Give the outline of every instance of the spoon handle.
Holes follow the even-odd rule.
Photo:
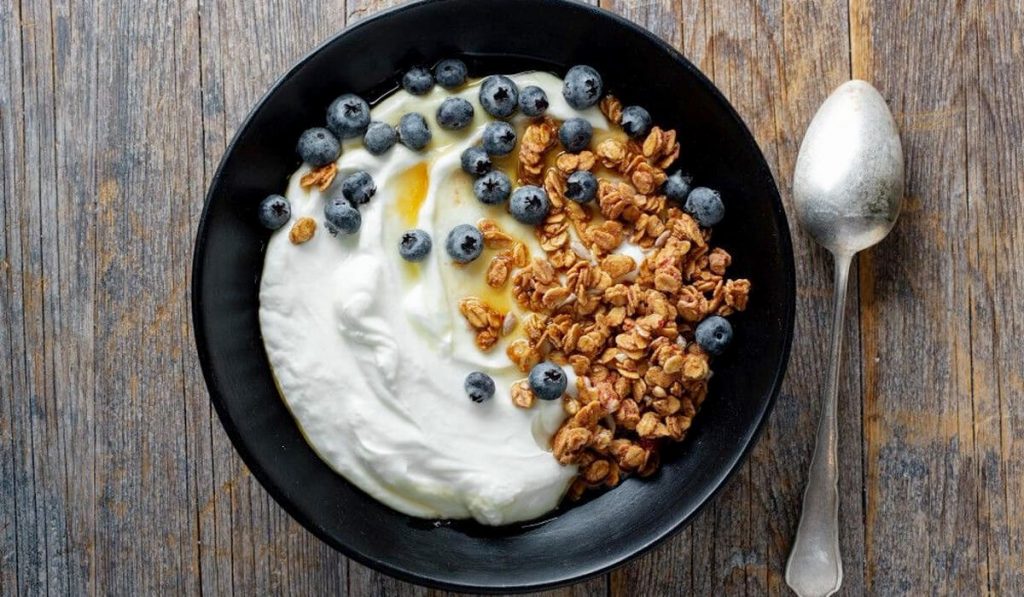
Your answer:
[[[788,585],[801,597],[822,597],[834,594],[842,584],[842,569],[838,530],[837,405],[839,365],[842,345],[844,315],[848,278],[852,254],[836,254],[835,259],[833,313],[829,367],[814,451],[811,462],[800,521],[792,550],[787,565],[785,578]]]

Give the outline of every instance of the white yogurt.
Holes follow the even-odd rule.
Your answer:
[[[475,347],[473,334],[458,311],[458,300],[474,294],[492,302],[501,298],[488,294],[483,275],[493,250],[465,268],[456,266],[444,251],[445,236],[456,225],[490,217],[529,246],[533,255],[542,255],[531,228],[512,221],[502,206],[484,206],[472,196],[472,180],[458,167],[461,150],[478,142],[489,118],[478,105],[476,84],[457,93],[475,105],[475,122],[461,132],[444,131],[435,122],[436,108],[451,92],[438,88],[421,98],[399,91],[373,109],[373,119],[395,124],[404,113],[417,112],[426,116],[434,137],[425,152],[414,152],[398,144],[383,156],[371,156],[356,139],[345,143],[339,162],[339,179],[353,170],[366,169],[377,183],[378,193],[362,210],[362,227],[357,235],[332,237],[324,226],[322,193],[298,186],[306,166],[293,175],[287,192],[293,219],[309,215],[317,221],[316,235],[307,243],[294,246],[288,239],[289,224],[273,235],[267,250],[260,293],[260,321],[266,349],[283,397],[312,447],[333,469],[381,502],[412,516],[435,518],[472,518],[492,526],[534,518],[556,507],[577,471],[575,466],[561,466],[550,453],[549,440],[565,416],[560,401],[540,402],[530,410],[517,409],[510,400],[510,384],[524,376],[508,362],[504,340],[486,355]],[[596,107],[579,113],[562,99],[560,79],[542,72],[512,76],[519,86],[538,85],[548,93],[550,115],[562,119],[580,115],[602,130],[609,124]],[[431,234],[434,248],[424,263],[406,264],[397,253],[401,233],[415,226]],[[496,396],[483,404],[472,403],[463,391],[464,378],[473,370],[483,371],[496,380]],[[410,190],[398,184],[404,173],[425,163],[429,184],[421,206],[410,201]],[[503,309],[516,310],[505,288]]]

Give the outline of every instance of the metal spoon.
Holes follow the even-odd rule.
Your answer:
[[[895,224],[902,202],[904,167],[902,148],[895,122],[881,95],[868,82],[853,80],[838,87],[821,106],[809,126],[801,146],[795,168],[793,192],[799,222],[810,235],[833,254],[835,265],[830,360],[815,448],[810,467],[799,526],[785,574],[786,583],[801,597],[826,596],[834,593],[841,587],[842,573],[838,528],[837,414],[836,407],[845,300],[850,265],[854,254],[881,241]]]

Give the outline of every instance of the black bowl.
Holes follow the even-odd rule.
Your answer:
[[[683,527],[736,470],[753,444],[776,397],[788,359],[794,313],[794,267],[787,222],[774,180],[751,134],[725,99],[693,65],[657,37],[607,12],[580,4],[546,0],[522,0],[513,6],[502,0],[440,0],[403,6],[354,25],[300,61],[263,98],[238,132],[213,179],[199,228],[193,266],[193,313],[199,356],[214,405],[232,441],[253,474],[290,514],[323,540],[358,561],[405,580],[453,590],[510,591],[546,588],[599,574],[647,550]],[[678,129],[682,142],[680,161],[700,184],[720,189],[728,207],[727,219],[715,229],[715,242],[733,254],[732,276],[752,279],[750,309],[732,319],[737,333],[729,353],[715,361],[710,395],[685,441],[667,451],[661,471],[650,479],[630,479],[616,489],[532,523],[491,529],[471,522],[434,523],[402,515],[375,501],[328,468],[307,445],[275,388],[257,322],[258,289],[268,233],[256,223],[255,205],[268,193],[281,192],[298,163],[293,151],[301,130],[323,123],[326,105],[337,95],[350,91],[375,98],[395,87],[399,73],[414,64],[430,64],[449,55],[465,58],[473,75],[541,68],[561,74],[572,64],[591,64],[603,74],[607,87],[625,102],[645,105],[662,127]]]

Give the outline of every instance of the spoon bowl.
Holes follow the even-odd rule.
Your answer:
[[[880,242],[891,230],[901,209],[904,168],[901,144],[895,122],[883,98],[875,88],[865,81],[853,80],[840,85],[818,110],[807,131],[796,162],[793,190],[798,220],[814,239],[834,254],[853,254]]]

